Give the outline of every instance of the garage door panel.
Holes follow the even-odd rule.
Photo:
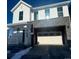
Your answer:
[[[40,36],[36,37],[38,38],[39,45],[63,45],[62,38],[62,36]]]

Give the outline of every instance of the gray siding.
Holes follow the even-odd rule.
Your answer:
[[[32,22],[34,27],[35,28],[46,27],[50,27],[61,26],[66,25],[70,25],[69,18],[70,17],[62,17],[58,18],[55,18],[47,20],[37,20]]]

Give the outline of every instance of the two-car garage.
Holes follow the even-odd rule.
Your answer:
[[[55,32],[51,31],[53,32],[39,32],[37,35],[37,41],[39,45],[63,45],[62,34],[63,33],[59,32],[53,31]]]
[[[49,28],[38,28],[34,29],[34,37],[32,38],[34,38],[32,42],[35,44],[33,45],[61,45],[61,46],[66,44],[67,40],[66,39],[65,27],[51,27]]]
[[[37,37],[39,45],[63,45],[62,36],[39,36]]]

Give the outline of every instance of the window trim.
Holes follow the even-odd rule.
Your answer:
[[[46,19],[48,17],[50,17],[50,10],[51,9],[47,8],[45,10],[45,15]]]
[[[34,20],[37,20],[38,18],[38,11],[35,11],[34,14]]]
[[[58,15],[58,17],[63,17],[63,7],[61,6],[62,7],[57,7]]]
[[[19,21],[23,20],[23,11],[20,11],[19,14]]]

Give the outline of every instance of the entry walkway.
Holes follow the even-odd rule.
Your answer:
[[[29,52],[32,47],[31,47],[29,48],[28,48],[19,52],[14,55],[11,59],[21,59],[21,57]]]
[[[32,48],[29,52],[30,53],[25,54],[27,55],[22,56],[22,58],[20,59],[59,59],[70,58],[70,53],[65,47],[57,46],[36,46]]]

